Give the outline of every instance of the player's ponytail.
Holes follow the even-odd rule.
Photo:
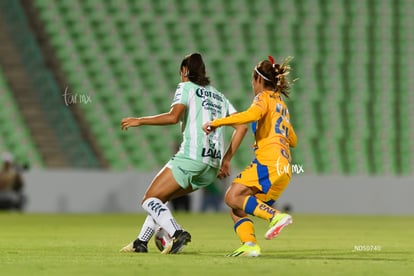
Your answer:
[[[259,75],[263,78],[265,87],[272,87],[274,91],[276,91],[283,94],[284,96],[289,97],[290,90],[291,86],[296,79],[292,81],[287,80],[287,76],[290,72],[291,68],[289,63],[294,57],[286,57],[281,64],[275,62],[272,56],[269,56],[269,60],[265,60],[261,62],[255,67],[254,77],[256,80]]]
[[[210,80],[209,79],[206,75],[206,71],[204,62],[200,53],[193,53],[191,54],[186,56],[183,60],[181,64],[180,68],[181,70],[185,66],[188,70],[187,76],[190,81],[201,86],[205,86],[210,84]]]

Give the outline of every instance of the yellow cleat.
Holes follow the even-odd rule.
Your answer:
[[[259,245],[252,243],[244,243],[241,247],[237,249],[233,252],[232,253],[227,255],[229,257],[256,257],[260,256],[261,252]]]
[[[282,230],[283,228],[292,223],[293,223],[293,219],[292,218],[289,214],[283,213],[279,213],[271,219],[269,226],[269,230],[267,231],[264,238],[269,240],[274,238],[278,236],[278,235]]]

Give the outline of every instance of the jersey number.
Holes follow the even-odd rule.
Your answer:
[[[289,138],[289,129],[284,123],[284,121],[289,122],[289,121],[286,115],[287,115],[288,111],[280,104],[277,104],[276,107],[276,112],[281,114],[281,115],[277,120],[275,126],[275,132],[278,134],[284,135],[287,138]]]

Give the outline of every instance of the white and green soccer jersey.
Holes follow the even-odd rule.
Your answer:
[[[186,110],[181,122],[181,128],[183,135],[183,140],[178,151],[177,156],[185,157],[205,163],[215,167],[219,167],[221,162],[222,155],[224,154],[224,141],[223,128],[217,128],[214,132],[209,135],[205,134],[202,129],[202,125],[206,122],[219,118],[225,117],[237,111],[224,95],[211,86],[202,87],[191,82],[183,82],[179,83],[171,106],[178,104],[182,104],[186,106]]]

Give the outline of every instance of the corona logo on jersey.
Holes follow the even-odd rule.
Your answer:
[[[202,103],[202,107],[206,110],[210,110],[214,113],[214,117],[218,116],[220,117],[222,116],[221,112],[222,108],[223,97],[220,95],[216,93],[214,93],[204,88],[197,88],[195,92],[195,93],[199,98],[203,99]]]
[[[203,87],[201,88],[197,88],[195,92],[197,96],[201,98],[205,98],[207,97],[212,98],[221,102],[223,102],[223,97],[220,95],[207,90]]]

